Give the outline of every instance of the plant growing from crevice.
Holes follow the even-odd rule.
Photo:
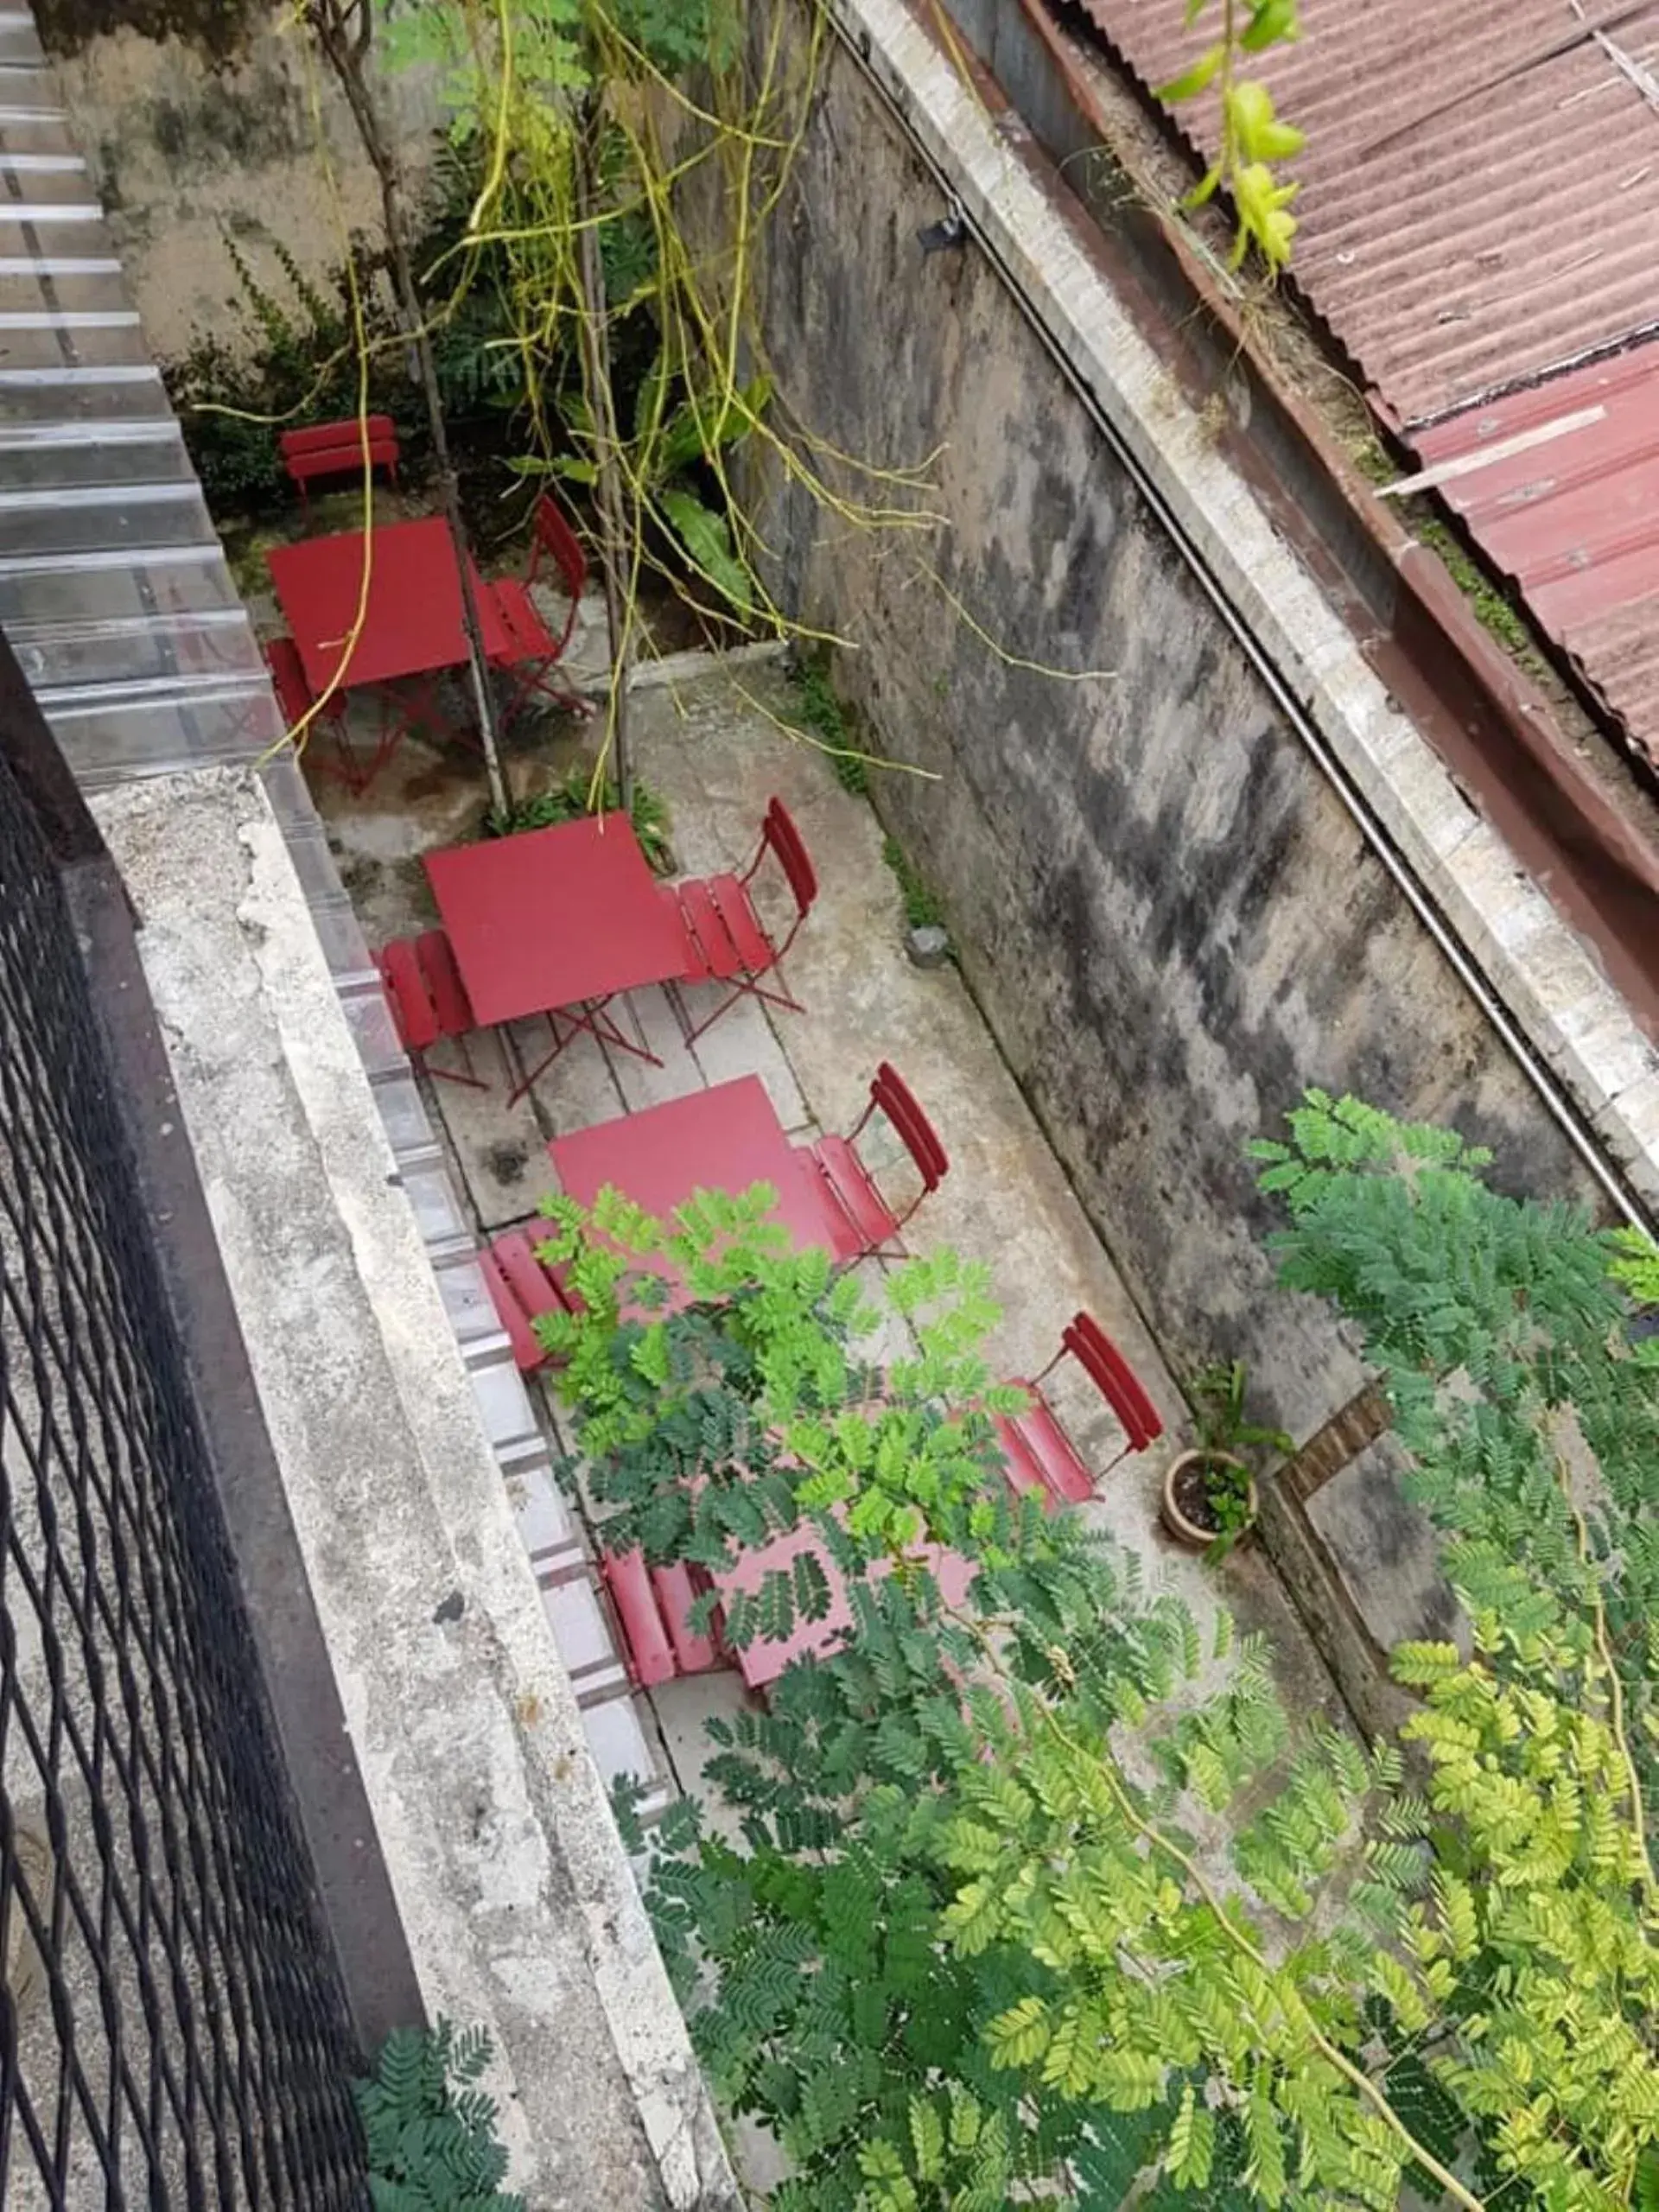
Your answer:
[[[607,779],[596,789],[593,768],[578,765],[549,790],[514,802],[505,817],[492,808],[486,812],[483,834],[492,837],[543,829],[577,819],[591,812],[614,810],[621,806],[620,793],[614,781]],[[630,816],[638,842],[653,871],[663,875],[672,872],[671,824],[666,803],[650,787],[635,779]]]
[[[828,667],[822,657],[802,658],[792,675],[799,722],[829,758],[841,787],[855,796],[867,796],[869,787],[868,764],[855,745],[847,711],[834,687]]]
[[[491,2060],[491,2040],[482,2029],[458,2031],[441,2018],[435,2031],[404,2027],[392,2031],[381,2049],[373,2076],[353,2085],[366,2139],[370,2191],[376,2212],[527,2212],[524,2198],[501,2189],[508,2167],[507,2154],[496,2138],[496,2105],[477,2086]]]
[[[944,903],[912,860],[899,839],[890,835],[883,838],[882,851],[884,860],[896,879],[899,887],[906,926],[912,930],[945,926]]]

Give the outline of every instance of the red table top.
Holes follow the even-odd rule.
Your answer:
[[[790,1637],[779,1640],[755,1639],[735,1653],[740,1671],[749,1687],[760,1688],[776,1679],[793,1660],[808,1656],[826,1656],[842,1647],[854,1618],[845,1583],[815,1528],[804,1522],[760,1548],[745,1553],[730,1570],[713,1571],[709,1580],[727,1601],[741,1591],[758,1596],[766,1573],[791,1569],[797,1555],[808,1551],[817,1557],[831,1590],[830,1607],[817,1623],[798,1618]],[[918,1553],[934,1578],[948,1606],[960,1610],[977,1569],[974,1563],[955,1552],[931,1544],[920,1547]],[[877,1562],[870,1571],[876,1580],[892,1570],[887,1562]]]
[[[465,665],[467,658],[460,579],[447,526],[441,517],[379,526],[373,531],[371,578],[364,624],[344,677],[350,685],[364,685]],[[267,560],[274,587],[313,692],[320,694],[332,680],[357,612],[364,557],[364,533],[350,532],[308,539],[271,550]],[[474,582],[487,658],[510,663],[516,649],[474,568]]]
[[[479,1024],[487,1026],[606,998],[614,993],[679,978],[686,964],[683,930],[645,861],[627,817],[619,811],[429,853],[423,857],[429,880]]]
[[[696,1189],[713,1189],[739,1195],[758,1181],[771,1184],[780,1194],[772,1218],[785,1225],[798,1247],[830,1246],[829,1198],[810,1162],[790,1144],[761,1079],[747,1076],[551,1141],[548,1148],[564,1192],[588,1206],[608,1184],[656,1217],[664,1219]]]

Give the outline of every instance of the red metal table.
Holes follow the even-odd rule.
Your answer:
[[[697,1189],[711,1189],[738,1194],[763,1181],[777,1189],[779,1199],[772,1217],[787,1228],[797,1246],[831,1249],[831,1203],[810,1161],[789,1142],[761,1079],[747,1076],[551,1141],[548,1148],[563,1192],[590,1206],[603,1187],[612,1185],[656,1217],[665,1218]]]
[[[363,626],[342,679],[351,686],[366,686],[466,665],[467,657],[460,578],[447,525],[439,517],[377,527],[372,535],[370,585]],[[350,532],[311,538],[272,550],[267,558],[274,588],[314,694],[320,694],[335,677],[357,613],[364,560],[364,533]],[[472,575],[487,658],[493,663],[512,660],[514,643],[474,567]]]
[[[604,1186],[613,1186],[651,1214],[664,1219],[698,1188],[739,1193],[762,1181],[779,1193],[772,1217],[787,1228],[797,1247],[833,1249],[833,1205],[810,1161],[786,1137],[762,1081],[748,1076],[551,1141],[548,1148],[564,1192],[590,1207]],[[800,1624],[786,1642],[753,1642],[737,1656],[745,1681],[756,1688],[774,1680],[797,1656],[829,1651],[852,1618],[841,1579],[815,1530],[803,1524],[710,1580],[728,1598],[741,1589],[757,1592],[766,1571],[788,1567],[800,1551],[815,1553],[831,1586],[832,1604],[824,1620]],[[959,1605],[975,1569],[959,1555],[929,1546],[923,1552],[949,1603]]]
[[[671,903],[662,896],[626,816],[618,810],[506,837],[442,849],[424,855],[427,874],[477,1021],[486,1027],[545,1014],[554,1030],[553,1049],[512,1094],[518,1097],[581,1028],[653,1063],[656,1056],[623,1034],[605,1011],[606,1001],[620,992],[680,978],[685,966],[684,936]],[[564,1016],[569,1027],[562,1036],[555,1015]]]
[[[712,1585],[728,1602],[741,1591],[758,1596],[766,1573],[791,1570],[794,1560],[804,1551],[816,1556],[830,1586],[830,1605],[824,1618],[815,1623],[798,1618],[790,1637],[776,1640],[754,1639],[734,1654],[743,1679],[752,1688],[761,1688],[775,1680],[794,1659],[808,1656],[828,1656],[839,1648],[854,1619],[845,1585],[816,1530],[807,1523],[775,1536],[767,1545],[743,1554],[734,1568],[710,1573]],[[978,1567],[961,1554],[929,1543],[916,1552],[934,1578],[948,1606],[960,1609]],[[878,1580],[891,1568],[879,1562],[870,1572]]]
[[[434,701],[432,678],[468,661],[460,576],[447,524],[438,517],[377,527],[372,535],[369,587],[363,623],[348,659],[345,649],[357,615],[365,556],[365,533],[349,532],[312,538],[272,550],[267,558],[273,584],[314,696],[321,696],[338,674],[342,685],[355,689],[418,682],[414,703],[382,697],[381,739],[373,760],[358,786],[365,790],[408,729],[422,720],[445,728]],[[486,586],[473,567],[473,588],[486,658],[509,665],[518,652]]]

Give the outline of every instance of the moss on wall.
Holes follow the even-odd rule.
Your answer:
[[[216,63],[232,59],[245,43],[252,19],[262,11],[257,0],[35,0],[35,13],[41,41],[48,54],[60,58],[79,52],[94,36],[125,28],[157,41],[172,35],[192,44]]]

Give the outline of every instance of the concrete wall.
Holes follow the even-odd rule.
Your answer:
[[[855,643],[836,660],[836,683],[868,714],[872,748],[931,770],[938,780],[880,775],[876,804],[944,900],[966,977],[1178,1374],[1219,1356],[1249,1361],[1259,1408],[1305,1440],[1356,1398],[1363,1370],[1327,1311],[1276,1293],[1262,1240],[1276,1217],[1256,1196],[1243,1149],[1313,1084],[1354,1091],[1404,1116],[1450,1121],[1497,1150],[1505,1182],[1541,1193],[1584,1195],[1590,1187],[1567,1141],[1368,844],[1083,404],[978,247],[922,257],[915,233],[943,213],[944,195],[862,74],[837,48],[775,233],[763,327],[780,389],[798,416],[836,447],[891,467],[938,453],[927,504],[945,519],[933,537],[858,541],[796,491],[775,498],[762,524],[791,605]],[[1338,1669],[1444,1610],[1424,1529],[1400,1503],[1388,1446],[1320,1492],[1281,1551],[1297,1568],[1310,1535],[1355,1605],[1353,1653],[1332,1653]],[[1025,270],[1048,278],[1081,325],[1087,257],[1059,251],[1059,226],[1014,235],[1030,171],[944,65],[938,99],[958,108],[940,142],[954,158],[979,134],[984,162],[969,180]],[[1152,361],[1135,398],[1172,467],[1219,467],[1181,394]],[[925,563],[1010,656],[1111,677],[1064,682],[998,658],[919,572]],[[1132,365],[1123,334],[1109,330],[1088,366],[1104,383]],[[893,40],[923,40],[902,9],[857,0],[843,12],[894,23]],[[1284,557],[1243,489],[1231,486],[1232,516]],[[1440,777],[1447,805],[1466,811],[1408,728],[1408,766]]]
[[[233,38],[211,42],[185,16],[112,7],[103,12],[111,27],[55,41],[58,80],[153,349],[164,362],[183,353],[198,330],[209,329],[232,345],[245,333],[245,310],[225,238],[228,232],[259,276],[283,296],[286,287],[270,245],[276,240],[308,275],[340,266],[350,232],[380,235],[379,196],[343,101],[317,70],[315,105],[305,41],[288,10],[251,0]],[[428,176],[439,105],[432,72],[410,68],[385,79],[385,97],[412,189]]]

